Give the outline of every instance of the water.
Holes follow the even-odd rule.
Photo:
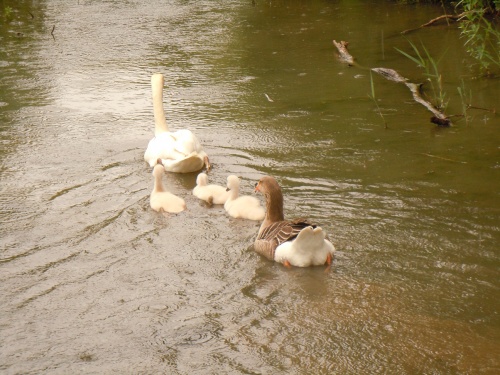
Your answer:
[[[370,67],[380,66],[395,69],[414,82],[423,81],[423,72],[393,49],[412,50],[398,32],[422,24],[442,13],[440,7],[415,7],[368,1],[346,2],[307,1],[277,2],[169,2],[49,1],[12,3],[12,20],[2,19],[0,61],[1,182],[1,371],[6,374],[73,373],[205,373],[321,374],[400,373],[494,374],[500,368],[499,273],[499,116],[484,110],[469,110],[470,122],[456,119],[452,128],[440,129],[429,123],[430,113],[414,101],[406,88],[373,75],[378,103],[388,124],[387,130],[370,98]],[[166,75],[165,108],[171,128],[189,127],[199,135],[214,165],[209,180],[222,185],[229,174],[241,175],[243,193],[251,193],[253,184],[264,174],[276,175],[285,193],[285,216],[307,216],[320,222],[338,249],[332,268],[288,269],[259,257],[251,248],[259,223],[229,218],[221,207],[207,208],[190,194],[196,175],[167,175],[168,188],[185,198],[189,211],[166,217],[148,208],[153,179],[142,156],[154,129],[149,76],[158,71]],[[458,29],[442,25],[409,34],[411,41],[422,43],[438,58],[450,100],[447,113],[462,113],[456,90],[463,78],[477,107],[498,108],[498,78],[478,78],[461,46]],[[350,50],[360,66],[350,68],[337,61],[332,39],[350,41]]]

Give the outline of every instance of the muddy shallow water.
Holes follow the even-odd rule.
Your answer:
[[[386,129],[370,97],[370,72],[362,67],[384,66],[395,69],[414,81],[422,80],[422,71],[393,48],[411,50],[399,32],[441,15],[441,7],[415,7],[376,2],[295,1],[282,2],[140,1],[47,1],[13,4],[12,20],[2,19],[0,62],[1,185],[0,370],[7,374],[29,373],[312,374],[414,373],[491,374],[500,371],[499,268],[499,116],[487,111],[471,111],[469,123],[459,119],[452,128],[440,129],[429,123],[430,114],[412,100],[407,88],[373,76],[377,99],[388,125]],[[221,206],[209,208],[190,194],[197,175],[167,175],[166,182],[171,191],[185,198],[189,210],[177,215],[160,215],[149,208],[152,174],[142,157],[154,127],[149,76],[157,71],[165,74],[165,111],[171,129],[190,128],[199,136],[214,166],[209,181],[223,185],[228,174],[240,175],[243,192],[250,194],[254,183],[264,174],[276,175],[285,193],[285,216],[307,216],[321,223],[337,249],[332,268],[289,269],[259,257],[251,248],[259,223],[229,218]],[[498,79],[477,77],[461,47],[458,28],[443,25],[410,35],[441,60],[450,113],[462,113],[456,91],[464,79],[478,108],[495,108],[500,92]],[[331,39],[348,40],[360,67],[347,67],[338,61]]]

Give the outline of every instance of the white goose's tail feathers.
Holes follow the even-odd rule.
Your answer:
[[[191,154],[182,159],[162,159],[162,162],[166,170],[171,172],[184,173],[196,172],[200,170],[204,167],[204,162],[196,152],[192,152]]]
[[[322,246],[325,238],[325,234],[320,226],[315,228],[311,226],[305,228],[297,235],[296,242],[297,246],[304,249],[313,249]]]
[[[332,257],[335,249],[332,243],[326,238],[326,234],[321,227],[314,228],[309,226],[300,231],[296,238],[292,241],[288,241],[279,246],[276,250],[275,256],[275,260],[280,262],[287,261],[292,265],[302,267],[323,265],[327,260],[328,256]]]

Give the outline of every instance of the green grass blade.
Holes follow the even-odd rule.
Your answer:
[[[420,61],[416,58],[401,50],[397,48],[395,48],[398,52],[402,54],[409,59],[416,63],[418,66],[423,67],[425,66],[423,65],[422,65],[421,61]]]

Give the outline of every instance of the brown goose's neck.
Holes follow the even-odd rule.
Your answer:
[[[265,195],[266,201],[266,214],[265,221],[269,224],[275,222],[282,221],[284,220],[283,207],[283,197],[280,187],[276,187],[278,188],[267,191]]]

